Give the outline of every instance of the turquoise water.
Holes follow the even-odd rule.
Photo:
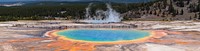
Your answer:
[[[92,30],[88,29],[90,30],[68,30],[57,32],[58,35],[64,36],[71,39],[78,40],[90,41],[101,42],[110,42],[124,40],[134,40],[136,39],[145,37],[150,35],[149,32],[145,31],[128,30]]]

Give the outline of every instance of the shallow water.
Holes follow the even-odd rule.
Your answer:
[[[124,40],[133,40],[145,37],[150,35],[151,34],[147,31],[130,30],[83,30],[79,29],[81,30],[68,30],[57,32],[58,35],[65,36],[67,38],[77,40],[91,41],[100,42],[110,42]]]

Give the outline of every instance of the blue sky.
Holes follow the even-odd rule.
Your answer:
[[[0,0],[0,2],[9,2],[22,1],[81,1],[79,0]]]
[[[91,1],[89,0],[0,0],[0,2],[9,2],[22,1]]]
[[[91,0],[0,0],[0,2],[13,2],[26,1],[93,1]],[[110,1],[119,2],[128,2],[126,1],[131,2],[145,2],[150,0],[112,0]],[[107,0],[95,0],[98,1],[109,1]]]

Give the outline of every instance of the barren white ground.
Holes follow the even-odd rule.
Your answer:
[[[52,20],[45,20],[41,21],[16,21],[0,22],[0,43],[6,43],[6,41],[18,39],[35,38],[46,38],[42,35],[47,31],[48,31],[47,29],[39,28],[27,28],[30,27],[48,27],[67,26],[71,26],[75,25],[86,26],[83,24],[79,24],[71,22],[73,21],[57,20],[58,21]],[[160,39],[161,40],[175,39],[182,40],[186,42],[200,42],[200,22],[194,21],[173,21],[169,22],[157,21],[125,21],[121,23],[132,24],[138,25],[138,28],[134,28],[134,29],[151,30],[162,30],[175,31],[186,32],[182,35],[169,35]],[[159,43],[145,42],[147,43],[131,44],[127,44],[109,45],[102,45],[95,47],[97,48],[96,51],[200,51],[200,44],[185,44],[187,45],[180,44],[176,44],[172,42],[170,43]],[[33,47],[32,46],[36,47],[41,45],[42,44],[47,44],[55,40],[41,40],[39,41],[30,42],[16,43],[0,44],[0,51],[20,51],[29,50],[29,47]],[[48,51],[53,51],[53,49],[43,49],[39,48],[35,50]],[[122,24],[111,24],[114,25],[124,25]],[[94,25],[92,24],[86,24],[89,25]],[[104,25],[106,25],[105,23]]]

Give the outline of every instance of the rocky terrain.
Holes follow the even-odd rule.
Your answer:
[[[146,42],[141,43],[123,44],[110,44],[98,45],[94,46],[95,49],[89,51],[200,51],[200,27],[200,22],[194,21],[172,21],[168,22],[160,21],[125,21],[121,23],[132,24],[138,25],[138,27],[136,28],[131,28],[131,29],[150,30],[156,30],[169,31],[167,36],[165,36],[161,38],[156,39],[151,39]],[[60,40],[50,38],[43,36],[47,31],[53,30],[55,29],[51,29],[43,28],[40,26],[43,25],[43,27],[48,26],[52,27],[57,26],[61,26],[72,25],[76,24],[77,25],[77,23],[73,23],[70,21],[61,21],[63,20],[53,21],[48,20],[46,21],[16,21],[0,22],[0,51],[32,51],[30,50],[37,51],[54,51],[62,47],[55,47],[55,45],[52,45],[52,43],[56,43],[58,42],[61,44],[56,44],[56,46],[61,46],[63,46],[62,50],[68,50],[67,47],[75,46],[78,44],[74,43],[76,44],[68,43],[70,44],[63,43],[63,44],[60,42],[65,42],[63,41],[58,41]],[[30,26],[30,27],[26,25],[32,25],[35,27]],[[181,32],[179,33],[174,33],[174,31],[177,32]],[[78,25],[82,25],[83,24],[78,24]],[[38,28],[33,28],[36,27]],[[84,50],[87,51],[89,50]]]

